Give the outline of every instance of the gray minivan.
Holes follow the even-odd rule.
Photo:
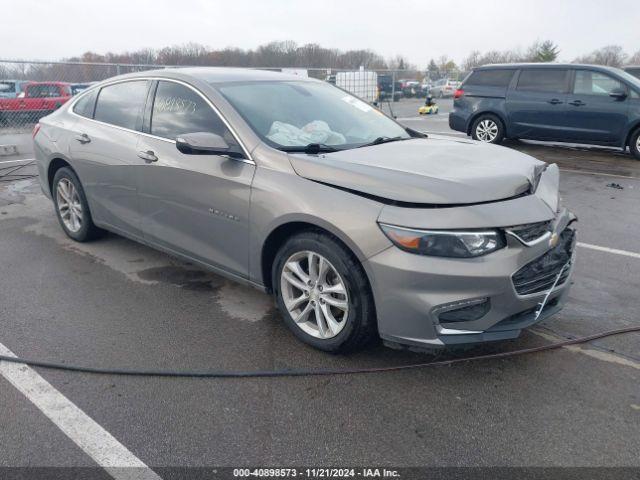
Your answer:
[[[449,126],[454,130],[465,132],[476,140],[492,143],[499,143],[505,138],[513,138],[591,144],[624,148],[628,146],[635,157],[640,159],[640,80],[617,68],[589,65],[567,64],[505,64],[484,66],[475,69],[467,76],[454,96],[454,108],[449,117]]]

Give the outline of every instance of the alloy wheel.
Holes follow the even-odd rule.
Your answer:
[[[349,299],[345,284],[335,267],[324,257],[312,251],[302,251],[289,256],[282,269],[280,281],[282,298],[288,312],[297,326],[306,333],[316,338],[325,339],[333,338],[341,332],[346,324],[349,311]]]
[[[66,228],[70,231],[74,233],[78,232],[82,228],[83,220],[83,211],[82,206],[78,192],[73,183],[68,178],[63,178],[57,183],[56,194],[56,200],[59,213],[62,220]]]
[[[491,142],[495,140],[499,132],[499,128],[497,124],[492,120],[488,119],[483,119],[476,127],[476,136],[478,140],[485,142]]]

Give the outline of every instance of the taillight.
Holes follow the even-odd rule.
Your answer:
[[[464,90],[460,88],[456,90],[454,94],[454,99],[457,99],[463,96],[464,94]]]
[[[34,127],[32,133],[32,138],[36,138],[35,137],[39,131],[41,126],[40,125],[38,122]]]

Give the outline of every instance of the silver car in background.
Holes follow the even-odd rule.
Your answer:
[[[443,79],[436,81],[428,93],[433,97],[440,98],[453,97],[455,92],[460,86],[461,82],[448,79]]]
[[[570,286],[575,239],[572,214],[558,203],[559,168],[510,149],[465,140],[430,137],[405,128],[366,103],[325,82],[272,72],[232,69],[194,68],[144,72],[116,77],[95,85],[40,121],[33,134],[42,191],[52,199],[62,228],[71,239],[88,242],[107,229],[273,294],[287,325],[299,339],[325,351],[342,352],[357,349],[378,336],[390,345],[424,348],[507,339],[561,309]]]

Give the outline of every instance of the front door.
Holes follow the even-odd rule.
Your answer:
[[[148,157],[146,166],[138,170],[137,180],[144,235],[151,242],[239,276],[246,277],[248,273],[249,206],[251,184],[255,170],[254,162],[220,155],[191,155],[178,152],[174,139],[183,133],[212,132],[222,136],[231,145],[237,145],[236,139],[202,95],[184,84],[170,81],[158,81],[153,102],[147,135],[141,136],[138,146],[140,154]]]
[[[577,142],[620,143],[628,120],[629,102],[627,98],[616,98],[609,95],[614,89],[627,90],[627,87],[618,80],[605,73],[587,70],[576,70],[572,93],[568,94],[567,127],[567,138]]]
[[[552,140],[561,139],[566,121],[567,93],[569,78],[569,70],[558,68],[529,68],[521,70],[516,86],[508,91],[507,98],[507,109],[509,120],[508,136],[518,138],[525,138],[545,140]]]

